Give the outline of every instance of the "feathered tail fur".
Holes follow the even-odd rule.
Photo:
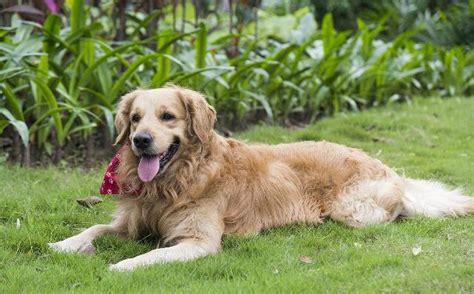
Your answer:
[[[418,215],[435,218],[444,217],[454,217],[467,215],[474,212],[474,197],[464,195],[461,189],[457,189],[451,190],[441,183],[429,180],[424,180],[406,179],[406,187],[405,194],[403,198],[403,208],[401,215],[408,217]]]

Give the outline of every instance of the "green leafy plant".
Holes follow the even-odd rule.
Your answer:
[[[146,38],[138,39],[141,30],[153,21],[151,17],[141,19],[134,15],[130,15],[134,30],[131,40],[117,41],[108,39],[103,24],[91,21],[86,12],[91,8],[82,1],[74,1],[66,20],[55,14],[49,14],[42,25],[14,18],[10,27],[0,29],[0,132],[10,132],[20,136],[27,154],[31,144],[42,156],[51,157],[57,163],[70,144],[83,144],[87,146],[88,157],[92,157],[95,134],[100,134],[104,145],[110,145],[114,132],[113,117],[116,103],[121,95],[137,87],[158,87],[170,82],[202,91],[219,113],[219,123],[221,128],[237,128],[262,120],[271,123],[293,123],[308,122],[325,115],[343,111],[355,111],[376,105],[410,99],[415,95],[439,95],[443,96],[470,95],[474,90],[474,54],[461,46],[448,49],[427,43],[415,43],[412,38],[416,31],[406,31],[388,42],[382,38],[387,26],[383,21],[375,25],[358,20],[356,32],[336,30],[332,15],[328,14],[323,18],[321,27],[303,38],[283,39],[269,35],[256,38],[252,35],[219,33],[217,38],[204,23],[184,32],[178,32],[164,23],[160,30],[149,33]],[[239,41],[239,47],[235,47],[235,40]]]

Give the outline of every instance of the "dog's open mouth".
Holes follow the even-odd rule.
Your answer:
[[[167,151],[159,154],[153,155],[145,154],[141,156],[140,161],[138,167],[138,175],[140,179],[144,182],[148,182],[152,181],[157,174],[167,165],[176,153],[179,147],[179,140],[175,140],[175,142],[170,145]]]

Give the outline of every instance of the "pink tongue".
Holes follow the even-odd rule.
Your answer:
[[[138,168],[138,174],[140,179],[144,182],[150,182],[156,175],[159,172],[160,168],[160,160],[158,156],[154,156],[152,157],[142,157],[140,160]]]

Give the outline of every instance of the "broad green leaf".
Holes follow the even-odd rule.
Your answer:
[[[158,57],[157,67],[151,83],[152,87],[156,87],[162,85],[163,81],[167,80],[171,73],[171,60],[166,57],[172,54],[172,47],[170,46],[161,51],[163,54]],[[168,31],[161,35],[160,42],[169,42],[172,37],[176,34],[172,31]]]
[[[124,91],[124,87],[125,83],[129,77],[135,73],[138,70],[139,66],[151,59],[157,58],[157,57],[162,54],[149,54],[151,55],[143,56],[139,57],[121,76],[118,81],[114,84],[110,93],[110,96],[112,100],[114,100],[118,97],[119,93]]]
[[[261,104],[265,111],[268,117],[272,120],[273,120],[273,112],[271,107],[269,103],[263,95],[261,95],[248,91],[241,89],[240,90],[241,92],[251,97],[256,100]]]
[[[221,70],[233,70],[233,67],[217,66],[215,67],[209,67],[196,70],[193,71],[185,74],[180,74],[174,77],[170,78],[170,82],[171,81],[175,83],[178,84],[200,74],[204,72],[210,71]]]
[[[200,30],[197,34],[195,44],[195,69],[199,70],[206,67],[207,45],[207,30],[205,24],[201,22],[199,26]],[[201,82],[200,76],[199,75],[195,75],[195,77],[194,86],[197,87]]]
[[[16,119],[21,121],[25,121],[25,118],[22,109],[21,103],[20,101],[8,84],[4,84],[3,89],[3,93],[5,94],[7,102],[13,114]]]
[[[85,25],[86,20],[86,16],[85,1],[83,0],[75,0],[72,2],[71,13],[71,34],[73,34],[77,32],[82,29]]]
[[[0,108],[0,114],[1,114],[7,119],[10,124],[14,126],[20,136],[24,146],[28,146],[29,142],[29,131],[27,125],[22,121],[15,119],[13,115],[8,110],[4,108]]]
[[[101,106],[98,107],[103,111],[107,127],[111,138],[114,138],[114,132],[115,128],[113,115],[112,111],[108,108]]]
[[[196,63],[195,64],[195,68],[198,69],[204,68],[206,66],[207,44],[207,31],[206,27],[204,23],[200,23],[199,27],[200,29],[197,34],[196,39],[195,46],[195,50],[196,54],[195,59]]]
[[[35,78],[34,82],[37,86],[43,97],[45,98],[47,103],[50,110],[54,111],[58,109],[58,105],[56,99],[53,94],[52,92],[46,84],[40,80]],[[63,127],[60,115],[58,112],[54,112],[51,114],[54,122],[55,127],[57,134],[58,143],[62,146],[64,144],[65,136],[63,129]]]

